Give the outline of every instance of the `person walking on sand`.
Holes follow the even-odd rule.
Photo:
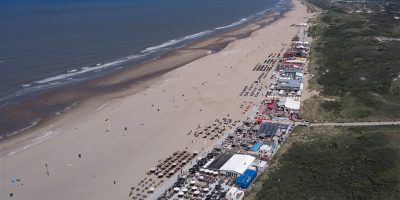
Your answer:
[[[48,164],[46,163],[45,162],[45,167],[47,176],[49,176]]]

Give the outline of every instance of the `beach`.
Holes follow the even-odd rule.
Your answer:
[[[139,71],[124,71],[117,75],[108,77],[99,81],[90,82],[84,87],[103,86],[105,91],[113,91],[113,87],[126,84],[127,86],[123,91],[106,95],[93,95],[94,97],[82,103],[75,109],[54,119],[49,119],[46,124],[35,129],[30,133],[17,139],[3,142],[1,154],[1,199],[127,199],[131,186],[137,186],[139,181],[145,177],[146,172],[160,160],[178,150],[197,151],[202,152],[215,142],[194,137],[188,133],[197,127],[212,123],[216,119],[229,118],[233,120],[245,119],[247,115],[240,106],[258,101],[263,97],[250,97],[238,96],[244,86],[252,84],[261,73],[252,71],[255,65],[265,60],[269,54],[281,52],[285,42],[289,42],[298,30],[290,25],[306,22],[309,16],[305,6],[295,0],[292,9],[276,22],[271,17],[262,22],[270,25],[260,28],[262,24],[253,23],[246,26],[246,29],[230,33],[233,37],[214,38],[170,54],[181,55],[179,59],[171,55],[138,69],[149,78],[131,80]],[[74,98],[67,92],[57,98]],[[218,44],[224,49],[215,53],[209,49],[218,49]],[[155,67],[160,65],[168,66],[159,71]],[[161,76],[155,76],[162,72],[168,72]],[[21,180],[16,183],[11,181],[15,179]],[[251,36],[244,37],[251,31]]]

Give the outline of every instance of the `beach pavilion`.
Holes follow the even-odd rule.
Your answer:
[[[251,165],[254,162],[255,158],[255,157],[249,155],[239,154],[235,154],[218,170],[223,174],[227,174],[228,176],[235,177],[242,175]]]

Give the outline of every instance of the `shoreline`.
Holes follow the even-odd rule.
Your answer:
[[[16,146],[19,147],[26,145],[26,140],[33,140],[39,136],[32,135],[32,133],[61,119],[72,111],[84,107],[85,102],[96,102],[98,98],[103,99],[101,104],[108,103],[106,102],[142,91],[149,87],[164,75],[189,63],[209,55],[220,51],[227,47],[232,42],[248,37],[256,31],[282,18],[283,13],[278,13],[274,12],[266,16],[259,20],[249,23],[242,27],[201,40],[182,48],[171,51],[166,53],[156,60],[150,60],[138,65],[134,67],[128,67],[102,77],[87,81],[77,86],[47,92],[40,97],[16,107],[1,109],[0,110],[16,118],[17,123],[21,116],[31,115],[32,110],[52,110],[52,107],[63,108],[52,114],[47,113],[43,116],[33,118],[40,118],[39,121],[35,120],[28,121],[35,125],[29,125],[0,139],[0,143],[3,147],[0,152],[0,159],[5,155],[4,151],[11,152],[7,149],[13,149],[11,143],[17,144],[24,143]],[[163,67],[158,66],[163,65]]]
[[[74,109],[52,121],[51,125],[42,127],[32,132],[37,133],[58,135],[47,139],[40,144],[30,147],[29,151],[23,151],[2,159],[4,176],[2,182],[3,198],[11,192],[17,197],[71,199],[116,199],[127,198],[130,187],[136,184],[157,161],[166,157],[176,150],[201,151],[212,145],[215,141],[209,142],[186,134],[199,125],[204,125],[228,116],[234,120],[242,119],[247,116],[239,106],[245,102],[247,106],[263,97],[238,97],[242,88],[257,79],[260,74],[250,70],[270,53],[281,52],[282,43],[289,41],[296,32],[290,25],[301,22],[307,17],[305,10],[297,0],[295,6],[277,21],[273,20],[270,26],[260,27],[252,31],[249,37],[232,41],[220,51],[189,62],[185,65],[174,70],[170,70],[159,78],[136,82],[141,88],[136,87],[128,88],[117,94],[93,97],[91,101],[83,102],[79,105],[79,109]],[[18,177],[25,183],[23,187],[9,185],[8,179]],[[104,81],[102,86],[107,89],[107,84],[116,84],[112,78]],[[51,175],[46,176],[43,166],[49,166]],[[203,48],[201,53],[208,53]]]
[[[274,18],[280,16],[288,10],[291,6],[270,12],[259,19],[247,22],[237,27],[191,42],[182,47],[174,48],[154,58],[150,58],[135,64],[125,64],[126,67],[116,68],[114,72],[109,72],[96,78],[55,88],[49,89],[46,91],[39,91],[14,102],[7,103],[10,105],[0,107],[0,120],[7,125],[2,128],[2,132],[0,136],[0,141],[14,135],[24,134],[28,130],[32,130],[32,127],[39,126],[45,123],[50,118],[57,117],[60,113],[63,114],[71,105],[78,104],[89,99],[87,92],[92,96],[106,95],[109,93],[129,87],[136,82],[141,82],[148,76],[159,76],[169,71],[177,68],[207,55],[211,52],[214,53],[219,51],[232,41],[248,37],[250,33],[261,27],[252,30],[251,26],[254,25],[264,26],[271,22],[265,22],[266,19]],[[166,67],[162,67],[158,66],[157,69],[151,69],[151,74],[144,74],[143,77],[136,76],[133,78],[123,78],[125,72],[132,74],[143,71],[141,68],[147,68],[154,63],[157,64],[159,60],[168,60],[169,57],[175,57],[183,62]],[[186,55],[175,55],[183,52],[188,55],[195,54],[192,58],[182,58]],[[109,81],[110,85],[104,82],[108,79],[119,80],[117,83]],[[102,87],[95,86],[97,83],[101,83]]]

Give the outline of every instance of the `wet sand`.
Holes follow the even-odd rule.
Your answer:
[[[1,199],[8,199],[10,192],[14,194],[13,199],[128,199],[129,189],[145,176],[145,172],[159,161],[177,150],[199,151],[213,143],[206,143],[200,138],[194,138],[186,133],[199,125],[203,125],[227,116],[235,120],[245,117],[239,107],[242,102],[251,100],[250,97],[238,97],[243,87],[257,79],[259,72],[252,71],[253,67],[264,60],[271,53],[279,52],[284,42],[288,42],[297,30],[289,25],[305,22],[308,15],[305,7],[295,0],[293,9],[282,18],[268,26],[261,28],[260,24],[249,24],[247,29],[212,38],[171,53],[153,62],[146,63],[141,67],[130,70],[124,70],[99,80],[89,82],[76,88],[65,91],[56,98],[50,95],[47,99],[48,104],[77,100],[78,104],[75,108],[63,115],[50,119],[27,134],[2,142],[1,157],[2,172],[1,177]],[[39,144],[20,149],[16,148],[32,143],[34,137]],[[9,181],[15,178],[22,180],[16,184]],[[216,53],[209,52],[219,48],[224,49]],[[9,156],[5,156],[14,151],[21,151]]]
[[[64,113],[86,101],[90,100],[94,97],[102,96],[105,101],[132,93],[125,90],[138,91],[137,87],[142,88],[143,82],[149,82],[172,70],[212,53],[220,51],[233,41],[249,36],[253,32],[261,27],[271,23],[281,16],[279,13],[273,13],[258,21],[248,24],[238,29],[201,40],[183,48],[166,53],[156,60],[151,60],[141,64],[125,68],[108,75],[90,81],[60,89],[56,89],[30,98],[20,103],[2,108],[0,108],[0,120],[7,126],[2,127],[2,132],[0,136],[4,136],[5,133],[11,134],[18,130],[28,127],[32,122],[39,121],[35,125],[26,131],[18,132],[17,137],[30,132],[46,124],[52,119],[59,118],[58,113]],[[10,137],[6,140],[16,140],[16,137]]]

